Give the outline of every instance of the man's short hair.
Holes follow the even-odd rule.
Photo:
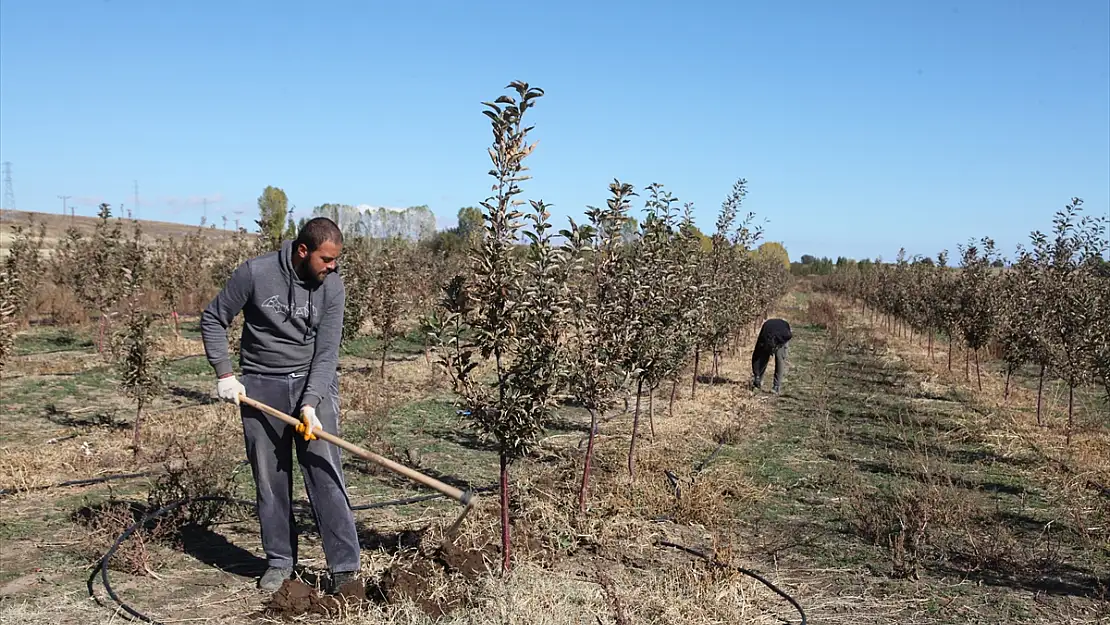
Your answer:
[[[324,217],[316,217],[306,222],[299,232],[293,245],[296,249],[300,244],[304,244],[309,252],[314,251],[325,242],[329,241],[342,245],[343,237],[341,230],[331,219]]]

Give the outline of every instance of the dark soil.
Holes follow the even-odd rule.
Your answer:
[[[447,571],[461,574],[467,580],[475,580],[481,575],[498,566],[500,549],[493,545],[488,545],[481,549],[466,550],[449,543],[443,546],[437,553],[437,559]]]
[[[396,603],[408,598],[429,616],[438,617],[467,605],[468,585],[499,565],[500,549],[495,545],[487,545],[480,549],[464,549],[452,544],[446,544],[435,551],[431,556],[421,553],[408,562],[398,562],[384,573],[378,589],[387,602]],[[444,592],[433,592],[440,587],[447,587]],[[433,595],[440,598],[436,600],[430,599]]]
[[[362,581],[352,580],[342,585],[336,595],[321,595],[316,590],[297,580],[285,580],[280,589],[273,594],[267,604],[265,612],[269,615],[288,619],[305,614],[315,614],[329,616],[336,616],[356,610],[367,601],[366,587]]]
[[[441,594],[438,600],[429,599],[437,579],[442,577],[435,562],[421,558],[407,564],[398,563],[393,565],[383,576],[381,583],[381,592],[390,603],[397,603],[407,598],[415,603],[423,612],[434,617],[442,616],[464,604],[465,590],[457,587]]]
[[[394,604],[409,599],[430,617],[439,617],[468,605],[470,585],[485,575],[500,568],[500,545],[488,543],[478,548],[465,548],[447,542],[432,551],[411,549],[397,552],[401,559],[384,572],[379,582],[366,587],[358,582],[347,582],[336,596],[323,595],[301,581],[287,580],[269,600],[264,611],[266,615],[287,619],[306,614],[337,616],[370,601]],[[516,537],[520,555],[543,553],[543,543],[521,531]]]

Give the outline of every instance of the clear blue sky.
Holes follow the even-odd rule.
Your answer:
[[[930,255],[975,237],[991,235],[1008,255],[1034,229],[1050,229],[1052,213],[1078,195],[1093,214],[1110,212],[1110,4],[1105,0],[997,1],[611,2],[490,3],[486,2],[254,2],[79,0],[3,0],[0,4],[0,159],[12,161],[17,209],[60,212],[59,194],[71,194],[80,214],[92,215],[98,201],[132,206],[134,180],[139,181],[140,217],[198,223],[202,197],[210,197],[209,220],[240,209],[245,223],[256,216],[256,198],[267,184],[284,187],[300,216],[324,202],[394,206],[430,205],[442,226],[452,225],[459,206],[475,205],[489,194],[487,147],[492,137],[479,101],[496,98],[511,79],[526,80],[548,92],[533,112],[537,147],[525,197],[551,202],[558,226],[604,199],[614,176],[639,187],[660,181],[682,201],[694,202],[699,225],[709,232],[722,201],[738,176],[749,179],[748,208],[767,221],[767,238],[784,242],[794,260],[805,254],[892,258],[899,248]]]

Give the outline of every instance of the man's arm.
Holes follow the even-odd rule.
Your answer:
[[[338,280],[338,287],[334,293],[329,295],[315,338],[315,349],[301,405],[315,408],[325,394],[336,373],[338,363],[339,349],[342,336],[345,300],[345,287],[342,280]]]
[[[234,318],[248,302],[253,290],[253,282],[251,278],[251,269],[245,261],[237,267],[224,287],[205,309],[201,315],[200,328],[206,354],[208,360],[215,370],[218,377],[226,377],[233,373],[232,365],[228,348],[227,329]]]

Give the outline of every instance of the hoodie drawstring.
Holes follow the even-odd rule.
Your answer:
[[[286,320],[288,321],[292,321],[295,303],[294,288],[293,276],[290,274],[288,278],[288,306]]]
[[[286,321],[290,321],[294,318],[295,304],[295,290],[294,283],[296,279],[291,250],[287,258],[288,264],[287,276],[288,292],[288,307],[286,315]],[[312,325],[313,312],[312,301],[312,289],[306,289],[307,293],[307,304],[306,325],[303,336],[307,339],[310,330]]]
[[[306,323],[304,337],[307,338],[310,330],[312,326],[312,315],[313,311],[312,300],[312,296],[313,290],[309,289],[308,291],[307,304],[307,321]]]

